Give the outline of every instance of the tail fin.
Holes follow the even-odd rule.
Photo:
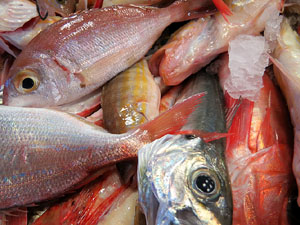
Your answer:
[[[166,9],[170,12],[173,19],[173,22],[178,22],[182,21],[189,20],[206,16],[213,14],[217,11],[213,4],[211,0],[177,0],[172,4],[168,7]]]
[[[142,125],[138,128],[141,132],[147,131],[148,135],[150,136],[150,140],[152,141],[165,135],[169,133],[173,133],[179,130],[187,121],[188,117],[196,108],[200,102],[201,97],[203,97],[206,93],[201,93],[192,96],[188,98],[184,101],[175,105],[169,110],[161,114],[153,120],[146,123]]]

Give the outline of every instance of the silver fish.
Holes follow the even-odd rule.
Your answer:
[[[183,125],[187,117],[199,102],[200,94],[192,97],[151,121],[142,125],[134,131],[119,135],[109,134],[99,127],[87,122],[82,118],[69,114],[53,110],[38,108],[29,108],[0,106],[0,131],[1,135],[0,146],[0,209],[10,208],[42,201],[56,197],[83,184],[103,166],[123,160],[137,157],[137,152],[144,144],[152,141]]]
[[[225,162],[224,153],[224,143],[221,139],[213,141],[209,143],[204,142],[202,138],[191,135],[168,135],[144,146],[138,153],[138,170],[139,200],[145,213],[148,225],[185,224],[193,225],[198,224],[231,224],[232,220],[232,199],[229,179]],[[207,95],[203,99],[202,107],[197,108],[189,117],[188,122],[185,128],[194,129],[199,129],[206,132],[225,132],[225,125],[222,98],[217,79],[213,76],[207,76],[204,74],[197,74],[189,83],[184,93],[185,97],[195,91],[207,91]]]

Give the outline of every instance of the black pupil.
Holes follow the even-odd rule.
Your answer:
[[[64,0],[57,0],[57,3],[62,4],[64,3]]]
[[[22,83],[22,88],[26,89],[30,89],[34,87],[34,83],[33,79],[29,78],[25,78]]]
[[[202,192],[206,193],[210,193],[214,191],[215,187],[215,183],[214,181],[210,176],[201,174],[201,175],[198,176],[196,180],[196,184],[197,188],[201,190]]]

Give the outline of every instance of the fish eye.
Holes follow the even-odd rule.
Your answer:
[[[204,198],[215,198],[219,196],[220,188],[220,182],[218,177],[215,172],[206,168],[199,168],[199,169],[193,172],[190,179],[190,183],[193,194],[197,197]]]
[[[36,73],[34,71],[28,70],[22,70],[24,71],[20,71],[16,76],[14,80],[14,85],[18,92],[23,93],[29,93],[37,89],[39,85],[39,80]]]

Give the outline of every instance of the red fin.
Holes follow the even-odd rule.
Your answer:
[[[229,130],[231,126],[233,120],[236,114],[238,109],[240,106],[242,102],[242,98],[236,99],[231,98],[230,101],[232,101],[227,103],[227,109],[226,107],[225,112],[226,126],[227,130]]]
[[[169,110],[161,114],[153,120],[141,125],[138,129],[142,131],[147,131],[151,141],[152,141],[165,135],[179,130],[187,121],[188,117],[198,106],[202,97],[206,94],[205,93],[201,93],[192,96],[188,98],[182,102],[175,105]]]
[[[227,16],[231,16],[232,14],[231,10],[229,8],[223,1],[224,0],[212,0],[214,4],[220,12],[226,21],[229,22],[226,16],[227,14]]]
[[[108,197],[96,208],[94,212],[89,214],[82,220],[80,224],[90,225],[98,223],[102,216],[104,216],[111,207],[115,200],[119,197],[122,192],[124,192],[129,185],[129,183],[124,185],[123,185],[115,191]]]
[[[220,139],[221,138],[227,137],[233,134],[227,133],[209,132],[205,132],[198,130],[185,130],[181,131],[176,131],[171,134],[178,134],[193,135],[197,136],[201,138],[206,142],[209,142]]]

